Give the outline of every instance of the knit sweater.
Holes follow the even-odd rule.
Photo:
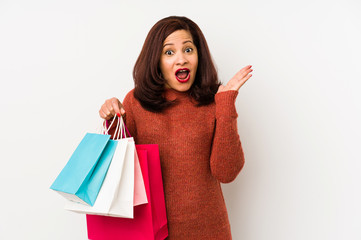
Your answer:
[[[145,110],[133,96],[134,88],[125,97],[123,104],[126,114],[125,122],[129,131],[134,138],[136,144],[158,144],[159,148],[168,224],[169,240],[190,240],[194,239],[201,240],[225,240],[232,239],[230,226],[226,207],[221,188],[220,183],[228,183],[234,180],[244,165],[244,155],[237,129],[237,119],[238,115],[235,108],[235,101],[238,91],[228,91],[215,94],[215,102],[209,105],[199,107],[195,106],[196,102],[185,92],[181,92],[171,89],[165,91],[164,96],[169,100],[177,99],[178,103],[160,113],[155,113]]]

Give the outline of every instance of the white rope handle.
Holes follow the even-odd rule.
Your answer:
[[[119,118],[118,117],[117,122],[116,128],[113,135],[113,140],[115,140],[119,139],[119,124],[120,126],[119,122]],[[117,117],[116,115],[115,118]]]
[[[125,126],[123,118],[121,118],[121,123],[122,133],[121,131],[122,135],[122,138],[127,138],[130,136],[127,136],[125,128]]]
[[[101,134],[108,134],[108,132],[113,124],[116,118],[116,116],[115,116],[112,121],[110,125],[108,126],[110,127],[106,127],[106,120],[103,121],[101,130]]]
[[[123,137],[124,127],[125,129],[124,125],[124,121],[122,117],[119,117],[117,123],[117,129],[115,133],[114,134],[114,138],[115,136],[114,140],[122,139]]]
[[[109,135],[109,131],[115,120],[116,119],[117,119],[117,123],[116,128],[113,135],[113,140],[116,140],[124,138],[128,138],[125,128],[125,126],[123,118],[121,117],[114,116],[114,117],[109,127],[106,127],[106,120],[104,120],[101,129],[101,134]]]
[[[114,136],[116,136],[115,140],[116,139],[120,139],[122,138],[122,134],[124,130],[124,122],[122,117],[120,117],[119,119],[118,117],[118,122],[117,122],[119,127],[116,135],[114,132]]]

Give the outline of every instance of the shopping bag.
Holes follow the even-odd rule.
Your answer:
[[[106,135],[93,133],[86,133],[85,137],[81,141],[65,166],[52,184],[50,188],[56,191],[69,200],[85,204],[93,205],[99,192],[117,145],[117,141],[110,140],[110,135]]]
[[[135,147],[133,138],[125,138],[117,140],[118,144],[104,181],[97,198],[93,206],[85,206],[85,205],[73,202],[67,202],[65,209],[76,212],[108,216],[129,218],[133,218],[133,206],[148,203],[145,190],[143,178],[140,167],[138,158],[135,154]]]
[[[164,195],[160,163],[158,145],[136,145],[136,150],[141,168],[148,200],[148,204],[140,205],[134,207],[134,219],[118,218],[94,215],[87,215],[87,222],[88,238],[94,240],[116,240],[120,239],[135,240],[164,240],[168,235],[168,231]]]
[[[133,205],[136,206],[143,204],[148,203],[148,201],[146,193],[145,184],[143,178],[142,172],[138,156],[135,147],[134,149],[134,158],[135,160],[134,165],[135,169],[134,174],[134,198]]]

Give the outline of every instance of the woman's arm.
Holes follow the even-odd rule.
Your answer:
[[[211,153],[210,163],[212,175],[224,184],[234,180],[244,166],[244,154],[237,129],[237,117],[238,117],[235,106],[235,100],[238,94],[240,87],[253,75],[249,73],[253,72],[252,65],[248,65],[236,73],[232,79],[228,82],[226,86],[221,85],[218,90],[217,94],[215,95],[216,113],[216,124]]]
[[[223,183],[228,183],[234,180],[244,166],[244,155],[240,139],[237,128],[237,119],[238,115],[235,108],[235,100],[239,92],[231,89],[230,91],[220,92],[215,95],[216,111],[216,124],[211,153],[210,164],[212,175],[218,180]]]

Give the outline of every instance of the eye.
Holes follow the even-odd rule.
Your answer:
[[[189,53],[193,51],[193,49],[191,48],[186,48],[185,52]]]
[[[172,55],[173,53],[173,51],[172,50],[169,50],[165,51],[165,54],[168,55]]]

